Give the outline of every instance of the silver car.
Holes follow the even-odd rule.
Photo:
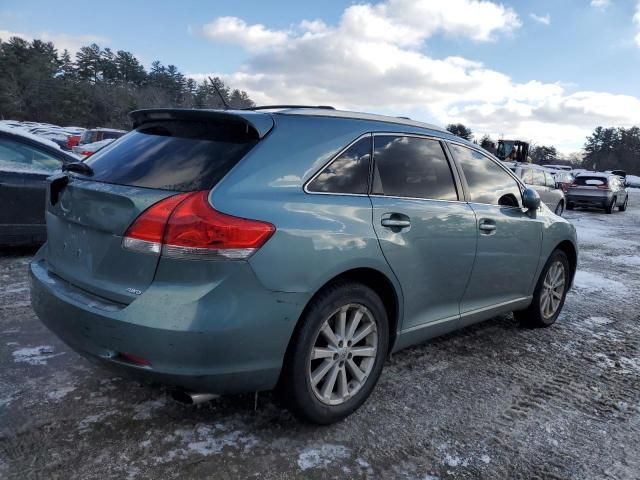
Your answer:
[[[515,163],[509,167],[526,185],[530,186],[537,191],[542,201],[553,211],[558,215],[562,215],[565,207],[565,197],[562,190],[553,175],[549,171],[542,167],[530,164]]]
[[[623,213],[627,208],[628,202],[628,193],[626,190],[626,181],[619,176],[611,173],[586,172],[578,175],[570,186],[566,196],[567,200],[567,209],[571,210],[576,206],[582,206],[603,208],[609,214],[613,213],[616,207]]]

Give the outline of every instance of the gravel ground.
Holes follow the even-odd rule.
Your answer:
[[[537,330],[520,329],[511,316],[503,316],[398,353],[388,361],[373,396],[356,414],[336,425],[321,428],[299,423],[268,394],[260,394],[256,411],[252,395],[225,398],[192,408],[175,403],[162,388],[138,384],[95,366],[68,349],[42,326],[30,308],[26,269],[32,250],[5,251],[0,259],[0,478],[204,478],[407,478],[411,479],[460,478],[612,478],[640,478],[640,192],[634,191],[628,212],[609,215],[596,211],[567,212],[566,216],[577,226],[581,250],[579,272],[560,319],[551,329]]]

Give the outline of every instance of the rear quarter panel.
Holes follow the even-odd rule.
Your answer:
[[[237,216],[268,221],[276,226],[275,234],[249,261],[260,281],[270,290],[282,292],[305,293],[308,299],[330,279],[352,268],[372,268],[386,275],[394,286],[401,305],[401,288],[383,256],[372,223],[372,206],[368,196],[310,194],[303,191],[304,183],[340,150],[356,138],[375,127],[360,121],[279,115],[273,131],[241,161],[213,191],[210,199],[217,210]]]

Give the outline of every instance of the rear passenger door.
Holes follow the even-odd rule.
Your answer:
[[[396,134],[375,134],[374,142],[373,181],[371,195],[374,227],[384,254],[400,283],[404,298],[404,313],[403,330],[417,328],[428,323],[445,319],[456,320],[459,315],[459,304],[471,272],[476,250],[476,220],[472,208],[461,199],[461,187],[455,173],[446,157],[442,144],[436,139]]]
[[[535,169],[533,171],[533,177],[534,181],[533,184],[534,188],[539,194],[541,199],[549,208],[554,209],[552,208],[556,207],[551,205],[552,201],[550,193],[550,190],[546,184],[545,172],[541,170]]]
[[[470,204],[477,216],[477,252],[472,274],[461,304],[461,314],[487,310],[519,300],[532,294],[534,277],[537,270],[542,240],[542,218],[533,218],[521,208],[521,191],[518,182],[492,159],[475,150],[456,144],[449,144],[450,149],[461,168]]]

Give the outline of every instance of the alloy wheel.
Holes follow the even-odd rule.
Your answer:
[[[545,277],[543,285],[542,293],[540,297],[540,307],[542,315],[545,319],[551,318],[557,311],[561,303],[564,293],[566,277],[564,264],[559,261],[555,261],[549,268]]]
[[[359,392],[366,382],[374,366],[378,350],[378,336],[377,325],[370,310],[360,304],[347,304],[332,313],[323,323],[314,340],[308,367],[309,382],[317,399],[328,405],[341,405]]]

